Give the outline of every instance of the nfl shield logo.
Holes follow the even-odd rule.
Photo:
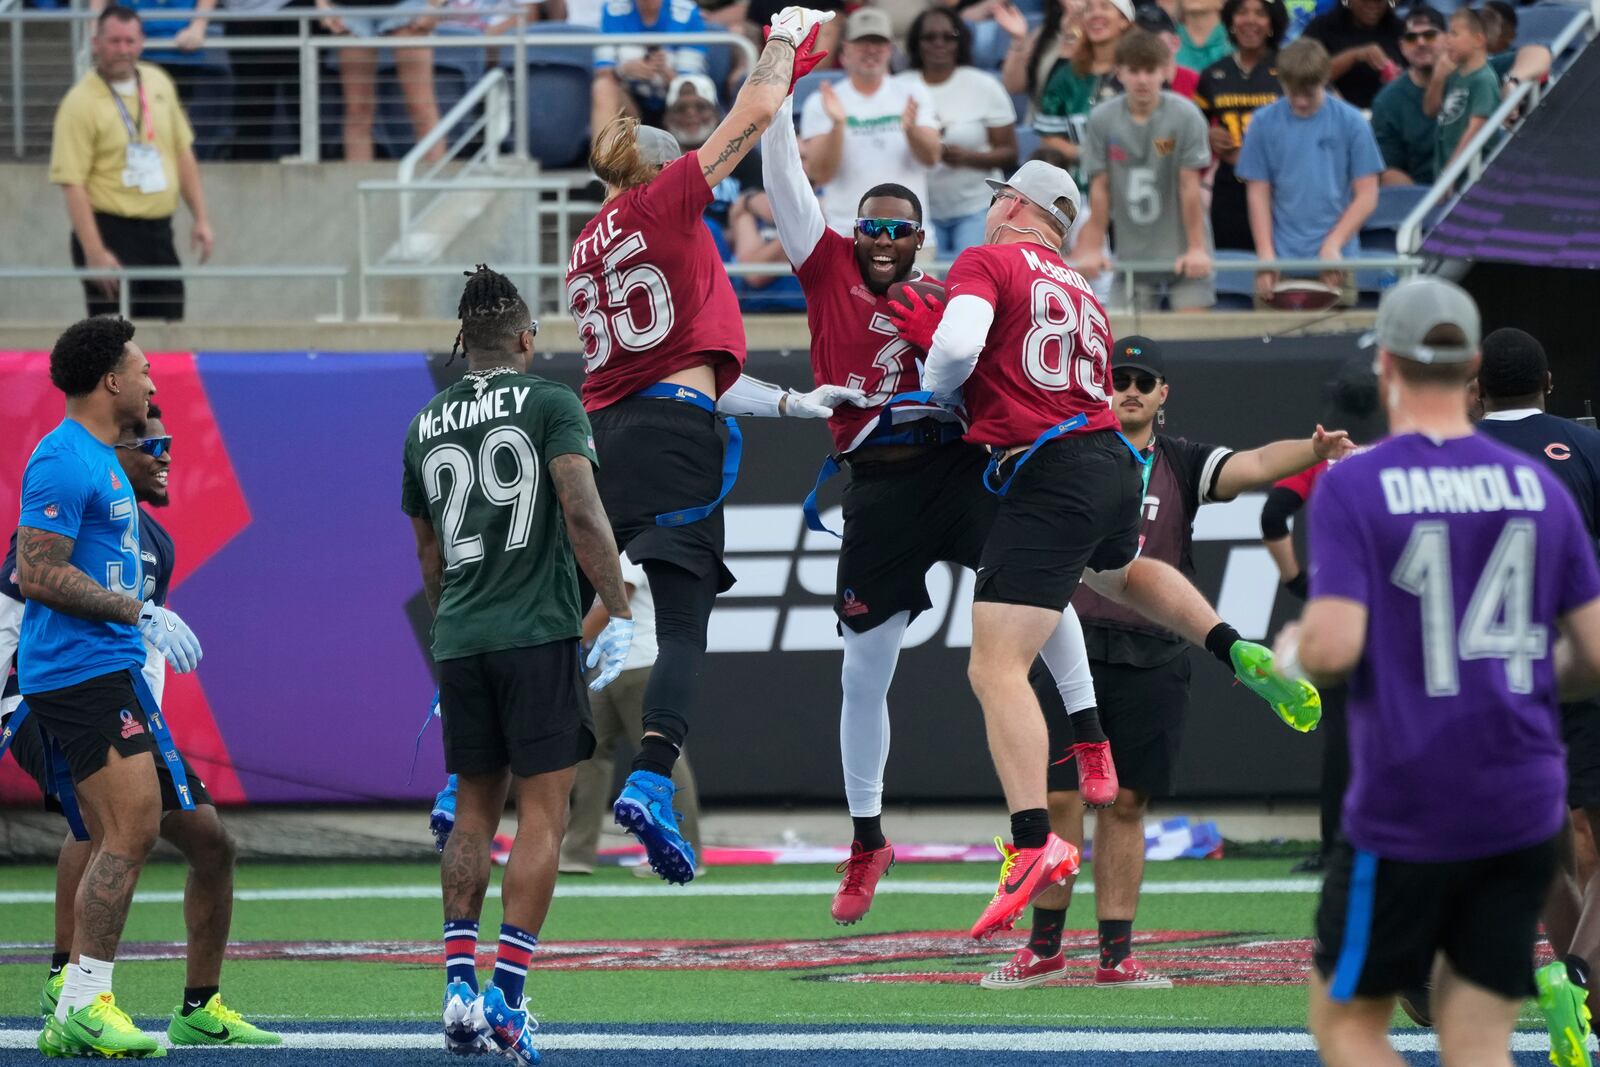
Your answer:
[[[50,503],[45,506],[43,510],[44,516],[49,519],[56,519],[59,515],[59,509],[58,505],[54,503]]]

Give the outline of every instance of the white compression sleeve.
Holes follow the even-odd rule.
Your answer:
[[[825,232],[826,222],[803,168],[792,114],[793,100],[791,96],[784,103],[761,139],[763,184],[769,196],[780,241],[791,264],[798,267],[808,259]]]
[[[890,737],[890,727],[887,697],[910,616],[909,612],[900,612],[864,634],[843,626],[844,654],[841,678],[843,697],[840,722],[840,744],[846,795],[852,818],[880,815]]]
[[[951,300],[945,309],[933,339],[933,345],[924,366],[921,379],[922,388],[942,397],[954,396],[972,372],[986,341],[995,313],[994,307],[980,297],[970,294],[961,294]]]
[[[742,374],[716,402],[716,410],[721,413],[737,416],[776,417],[780,416],[779,401],[788,393],[784,388]]]
[[[1052,674],[1069,715],[1096,707],[1096,698],[1082,626],[1074,608],[1069,603],[1059,624],[1041,650],[1041,656]]]

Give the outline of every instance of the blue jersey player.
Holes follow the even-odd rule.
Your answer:
[[[1386,1039],[1396,995],[1433,977],[1432,1009],[1444,1064],[1511,1064],[1508,1045],[1523,1000],[1536,991],[1532,960],[1538,919],[1557,866],[1557,837],[1565,820],[1565,776],[1557,697],[1600,685],[1600,568],[1571,496],[1541,464],[1475,433],[1466,413],[1466,388],[1479,363],[1479,316],[1470,296],[1448,281],[1427,277],[1402,282],[1384,296],[1377,320],[1379,391],[1387,406],[1392,436],[1328,469],[1319,487],[1310,526],[1310,599],[1302,623],[1280,637],[1280,666],[1298,665],[1318,685],[1347,680],[1352,775],[1342,810],[1345,841],[1331,856],[1317,917],[1309,1022],[1325,1064],[1378,1067],[1403,1063]],[[1539,971],[1537,989],[1550,1022],[1557,1064],[1587,1063],[1582,995],[1559,962]]]
[[[112,445],[145,422],[155,390],[147,357],[132,341],[132,324],[104,316],[81,321],[64,331],[50,354],[50,379],[66,396],[66,418],[36,446],[24,472],[17,544],[17,583],[26,602],[20,629],[17,678],[27,709],[59,746],[95,846],[77,897],[73,952],[55,1014],[49,1017],[39,1043],[46,1053],[137,1058],[159,1053],[157,1042],[136,1029],[111,995],[112,965],[138,875],[160,829],[161,799],[152,734],[166,732],[142,673],[147,639],[182,672],[195,669],[202,650],[187,626],[173,613],[144,599],[136,499]],[[175,756],[168,762],[175,779],[179,772]]]
[[[167,1030],[173,1045],[277,1045],[281,1039],[246,1022],[224,1004],[220,996],[220,976],[231,920],[235,850],[203,783],[180,753],[194,808],[184,811],[172,773],[158,766],[162,799],[161,835],[182,853],[190,866],[185,891],[187,969],[183,1000]],[[139,541],[142,570],[141,597],[164,607],[175,564],[174,542],[149,509],[166,507],[173,445],[154,402],[141,432],[128,431],[115,446],[121,467],[139,503]],[[92,853],[90,842],[68,834],[58,856],[54,954],[39,1005],[44,1014],[53,1015],[64,985],[75,927],[73,909],[79,884]],[[15,732],[10,751],[46,795],[46,808],[62,808],[51,774],[51,740],[31,713]],[[8,673],[15,642],[6,641],[23,614],[23,600],[14,580],[17,539],[13,535],[10,553],[0,568],[0,674]],[[143,675],[158,705],[164,688],[166,660],[146,641]],[[0,708],[0,715],[10,714],[21,701],[12,676]]]

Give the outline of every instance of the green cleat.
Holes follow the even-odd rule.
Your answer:
[[[1316,729],[1321,717],[1321,700],[1318,690],[1307,681],[1291,679],[1276,672],[1272,652],[1263,645],[1241,640],[1233,644],[1230,653],[1237,679],[1269,704],[1284,723],[1303,734]]]
[[[213,994],[206,1004],[185,1016],[180,1008],[169,1023],[168,1036],[174,1046],[276,1046],[282,1044],[282,1038],[278,1035],[261,1029],[243,1019],[241,1015],[224,1004],[219,994]]]
[[[41,991],[39,1004],[41,1016],[50,1016],[54,1014],[64,985],[65,972],[64,970],[48,978]]]
[[[1590,1012],[1586,1004],[1586,990],[1571,982],[1565,963],[1558,960],[1539,969],[1536,973],[1539,1006],[1544,1014],[1551,1044],[1550,1062],[1558,1067],[1593,1067],[1588,1047],[1590,1033]]]
[[[161,1058],[167,1055],[166,1049],[136,1027],[127,1014],[117,1007],[112,993],[100,993],[91,1004],[72,1013],[63,1022],[49,1016],[38,1043],[39,1050],[49,1058]]]

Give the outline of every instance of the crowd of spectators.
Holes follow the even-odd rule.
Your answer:
[[[830,227],[848,233],[860,192],[890,177],[912,189],[926,206],[924,260],[946,261],[983,239],[986,183],[1030,155],[1059,161],[1079,178],[1087,210],[1067,252],[1115,306],[1193,310],[1214,304],[1217,254],[1273,259],[1352,260],[1382,187],[1431,184],[1472,139],[1513,86],[1548,75],[1552,55],[1539,44],[1516,49],[1517,11],[1505,0],[1444,14],[1420,0],[1402,8],[1384,0],[1041,0],[872,0],[812,0],[841,14],[824,28],[830,55],[795,109],[806,174],[818,190]],[[400,12],[371,17],[360,0],[132,0],[173,47],[146,57],[166,69],[192,117],[216,102],[204,93],[218,53],[206,45],[218,32],[255,36],[293,33],[294,23],[263,19],[219,24],[211,14],[318,8],[318,32],[394,38],[393,70],[415,138],[438,125],[433,49],[403,47],[406,37],[434,32],[442,14],[482,11],[477,17],[449,22],[461,32],[508,33],[521,21],[565,23],[611,35],[729,30],[752,38],[782,0],[523,0],[520,20],[493,0],[407,0]],[[590,113],[594,126],[623,111],[670,131],[687,150],[702,144],[745,75],[739,50],[695,41],[676,48],[621,42],[594,48]],[[297,108],[298,53],[290,48],[233,55],[232,138],[221,144],[196,140],[198,158],[276,159],[297,149],[292,120]],[[707,219],[733,262],[781,263],[756,157],[719,190]],[[337,48],[345,160],[372,159],[377,52]],[[1356,299],[1350,272],[1326,269],[1301,280],[1267,268],[1256,274],[1255,296],[1270,303],[1285,285],[1324,287],[1345,301]],[[772,278],[748,278],[740,287],[778,301],[789,289]],[[1114,284],[1118,261],[1143,264],[1125,287]]]

